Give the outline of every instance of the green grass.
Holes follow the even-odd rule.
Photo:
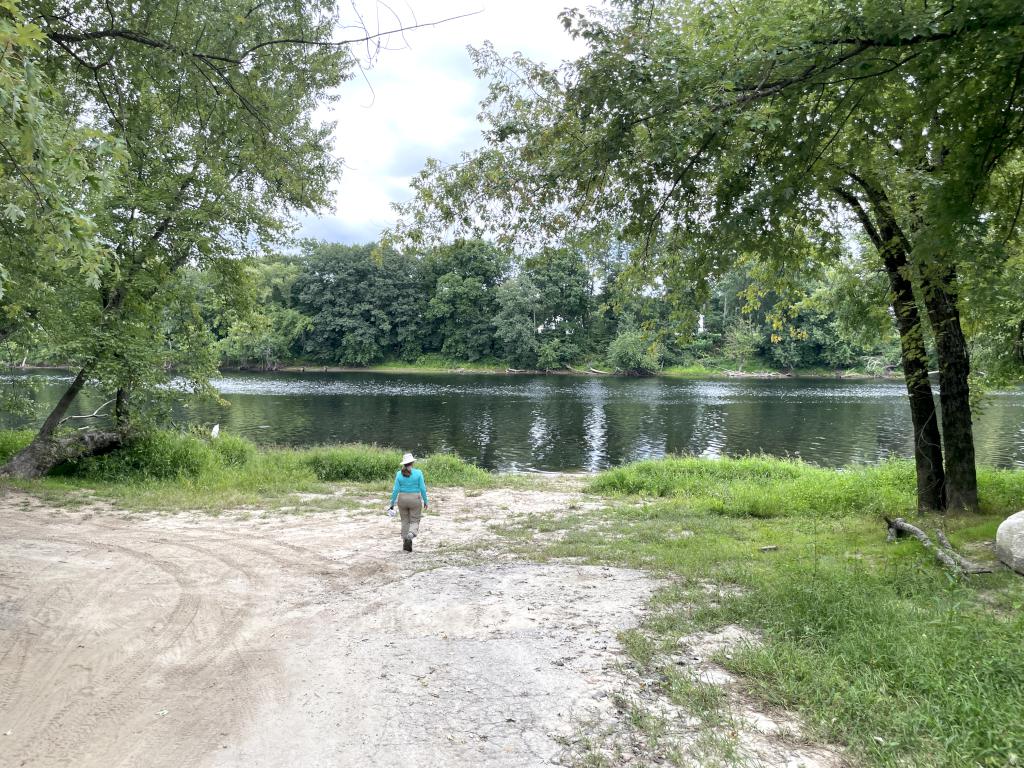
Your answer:
[[[863,514],[910,515],[915,509],[914,467],[909,461],[893,460],[870,466],[854,466],[839,470],[820,468],[800,461],[753,455],[745,458],[710,460],[693,457],[678,457],[630,464],[601,473],[588,484],[589,492],[610,495],[629,495],[676,499],[676,506],[691,511],[741,517],[773,517],[800,516],[826,518]],[[1024,501],[1024,472],[979,468],[982,513],[1008,513]]]
[[[507,369],[508,364],[494,358],[488,358],[471,362],[447,358],[439,354],[427,354],[421,356],[414,361],[387,361],[369,366],[368,370],[396,371],[437,372],[450,372],[454,370],[465,370],[481,372],[503,372]]]
[[[196,509],[212,512],[250,506],[267,508],[294,503],[294,493],[330,493],[330,483],[362,484],[367,494],[379,494],[384,503],[402,455],[398,450],[362,445],[322,446],[308,449],[274,448],[260,449],[244,438],[224,433],[214,441],[198,435],[161,431],[141,435],[125,448],[105,456],[91,458],[61,466],[50,477],[20,485],[53,494],[86,489],[129,509],[154,510]],[[468,488],[486,488],[496,484],[496,476],[451,454],[433,454],[417,462],[431,486],[457,485]],[[31,433],[0,432],[0,458],[11,455],[30,440]]]
[[[4,463],[13,455],[29,444],[34,434],[32,430],[0,430],[0,463]]]
[[[624,645],[638,663],[661,675],[664,693],[712,726],[720,722],[721,693],[679,675],[666,660],[682,636],[735,623],[758,632],[765,642],[718,659],[762,702],[800,712],[814,738],[844,744],[858,765],[951,768],[1024,764],[1024,730],[1020,726],[1024,703],[1024,580],[1006,570],[967,579],[952,576],[913,540],[887,544],[882,514],[911,517],[931,532],[940,525],[959,546],[993,540],[998,523],[1024,501],[1024,473],[985,469],[979,472],[984,514],[922,520],[915,512],[912,467],[905,461],[833,472],[790,461],[756,457],[727,461],[680,459],[646,462],[602,473],[589,484],[592,492],[621,495],[621,500],[603,512],[556,521],[566,534],[535,555],[542,558],[575,557],[593,562],[645,568],[668,577],[672,585],[656,597],[651,617],[640,630],[623,635]],[[708,595],[707,582],[726,587],[720,595]]]

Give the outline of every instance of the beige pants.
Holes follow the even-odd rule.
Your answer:
[[[421,496],[417,493],[400,493],[397,498],[397,504],[401,519],[401,534],[403,539],[410,539],[417,536],[423,508]]]

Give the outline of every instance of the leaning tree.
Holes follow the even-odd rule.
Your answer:
[[[341,169],[333,154],[332,125],[316,119],[315,110],[330,102],[357,65],[351,43],[376,37],[344,26],[333,0],[193,3],[164,0],[44,0],[0,5],[0,35],[9,27],[23,35],[13,64],[1,61],[30,87],[41,110],[22,154],[27,179],[17,199],[6,198],[6,228],[17,226],[26,234],[16,263],[4,262],[0,315],[8,343],[44,344],[74,368],[74,378],[27,448],[0,469],[0,474],[34,476],[73,456],[113,449],[125,439],[149,398],[173,375],[200,389],[216,366],[212,341],[196,305],[194,271],[232,271],[231,260],[278,240],[292,211],[320,208],[329,201],[328,185]],[[112,394],[113,429],[64,433],[59,429],[77,395],[89,384]],[[232,291],[231,280],[220,280],[225,291]],[[32,204],[10,208],[24,197]]]

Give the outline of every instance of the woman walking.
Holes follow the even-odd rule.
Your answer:
[[[416,537],[423,510],[428,507],[428,499],[422,470],[412,468],[415,458],[411,453],[406,453],[402,459],[402,466],[396,475],[389,510],[393,510],[397,500],[401,521],[401,533],[403,540],[403,549],[408,552],[412,552],[412,540]]]

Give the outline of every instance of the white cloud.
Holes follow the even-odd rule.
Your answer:
[[[503,55],[518,51],[551,65],[579,55],[582,46],[566,35],[557,17],[566,4],[556,0],[509,0],[480,3],[475,0],[409,0],[405,5],[391,4],[404,24],[423,23],[475,12],[472,16],[410,31],[391,40],[372,68],[343,87],[340,100],[323,112],[323,119],[337,121],[336,150],[347,166],[337,183],[334,213],[300,220],[302,235],[346,242],[363,242],[374,239],[395,220],[390,203],[409,198],[408,182],[429,155],[449,162],[482,143],[476,115],[486,87],[474,75],[466,46],[478,46],[489,39]],[[376,24],[376,3],[358,0],[356,4],[371,24]],[[392,27],[394,22],[382,16],[380,29]]]

